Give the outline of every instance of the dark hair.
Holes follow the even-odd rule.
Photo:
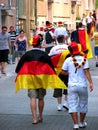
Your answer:
[[[82,22],[80,22],[78,26],[81,28],[82,26]]]
[[[10,28],[14,28],[14,26],[10,26]]]
[[[2,29],[6,28],[7,30],[7,27],[6,26],[2,26]]]
[[[62,43],[64,38],[64,35],[58,35],[57,39],[58,43]]]
[[[24,33],[25,33],[24,30],[20,30],[19,33],[20,35],[22,31]]]

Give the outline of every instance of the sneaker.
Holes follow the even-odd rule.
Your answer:
[[[67,110],[69,110],[68,104],[66,100],[63,105],[63,109],[64,108]]]
[[[57,107],[58,112],[59,111],[62,111],[62,105],[60,103]]]
[[[79,128],[85,128],[87,126],[87,122],[82,122],[84,123],[79,123]]]
[[[73,130],[79,130],[79,125],[78,124],[74,124]]]

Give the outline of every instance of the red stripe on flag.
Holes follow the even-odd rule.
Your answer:
[[[20,75],[21,74],[31,74],[35,75],[38,74],[46,74],[51,75],[55,73],[55,71],[48,65],[50,64],[39,62],[41,61],[31,61],[29,62],[25,62],[21,68],[18,74]]]

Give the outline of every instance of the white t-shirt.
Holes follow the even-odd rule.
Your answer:
[[[85,65],[78,69],[77,68],[77,72],[76,69],[72,60],[72,57],[70,57],[66,59],[62,67],[62,70],[64,70],[68,71],[69,75],[68,86],[76,86],[83,87],[87,87],[87,81],[86,77],[84,73],[84,69],[90,68],[89,67],[88,61],[87,59]],[[83,61],[83,57],[81,56],[75,56],[76,59],[78,64],[80,65]],[[76,74],[75,72],[76,70]]]
[[[94,20],[91,20],[95,17],[91,16],[91,18],[89,15],[87,18],[87,23],[90,23]]]
[[[68,34],[66,30],[67,29],[63,27],[59,27],[55,29],[54,34],[55,37],[58,37],[58,35],[64,35],[65,37],[69,35]]]
[[[54,55],[59,54],[63,51],[68,49],[68,45],[64,44],[59,44],[61,45],[57,45],[53,47],[52,48],[50,51],[49,56],[50,56]]]

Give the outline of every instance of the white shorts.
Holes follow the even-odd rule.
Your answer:
[[[70,113],[76,112],[87,113],[88,109],[88,91],[87,87],[72,86],[68,86],[68,99],[69,109],[69,113]]]

